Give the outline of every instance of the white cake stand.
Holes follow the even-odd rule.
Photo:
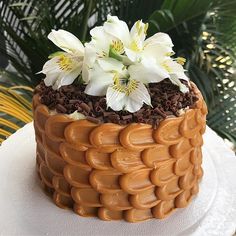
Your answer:
[[[209,127],[204,137],[205,144],[203,150],[203,163],[204,175],[200,187],[200,191],[198,195],[186,209],[180,209],[167,219],[163,220],[152,220],[141,223],[132,224],[124,222],[106,222],[93,218],[84,218],[77,215],[70,211],[63,210],[52,204],[51,199],[44,194],[39,185],[35,169],[35,148],[34,133],[32,123],[30,123],[7,139],[0,148],[0,235],[69,235],[131,235],[202,235],[232,235],[236,229],[236,159],[233,152],[226,147],[222,139],[217,136]]]

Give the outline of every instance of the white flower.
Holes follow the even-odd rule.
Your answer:
[[[120,20],[115,16],[108,15],[107,20],[104,24],[103,29],[106,33],[111,35],[119,40],[123,45],[124,51],[126,55],[131,61],[131,62],[135,62],[139,61],[144,57],[149,57],[160,58],[170,56],[173,51],[172,48],[173,44],[170,38],[167,34],[163,33],[158,33],[147,39],[146,40],[146,35],[148,27],[148,24],[144,24],[141,20],[137,21],[130,30],[130,32],[126,23]]]
[[[145,40],[144,44],[144,48],[142,52],[142,57],[146,57],[153,56],[158,61],[162,60],[163,58],[170,57],[173,53],[172,47],[174,46],[171,39],[168,34],[159,32],[155,34],[149,38]]]
[[[95,96],[102,96],[106,94],[107,90],[107,88],[111,85],[113,85],[116,80],[121,77],[123,78],[127,78],[128,74],[127,70],[121,62],[116,60],[112,58],[101,58],[97,60],[97,61],[94,65],[93,69],[90,72],[90,79],[87,86],[86,85],[85,93]]]
[[[131,62],[128,70],[132,78],[136,80],[144,83],[148,83],[159,82],[167,78],[172,78],[171,82],[175,81],[175,84],[178,84],[183,92],[187,88],[177,79],[186,79],[182,66],[178,64],[178,66],[174,65],[178,63],[175,63],[170,57],[173,53],[172,47],[174,46],[171,39],[168,34],[162,33],[157,33],[151,37],[146,39],[146,33],[148,26],[141,21],[137,21],[133,26],[129,33],[128,28],[125,22],[121,21],[116,17],[108,16],[107,22],[104,23],[104,29],[102,30],[115,37],[117,37],[123,45],[125,55],[126,55]],[[164,64],[167,60],[167,64],[171,59],[173,62],[173,68],[171,68],[171,71],[166,69],[168,67]]]
[[[107,105],[116,111],[124,109],[129,111],[134,112],[141,108],[144,103],[151,105],[150,96],[144,84],[161,82],[164,79],[169,78],[175,84],[179,86],[182,92],[188,91],[187,87],[180,82],[179,78],[186,79],[182,65],[184,61],[179,59],[172,59],[173,52],[172,48],[173,44],[169,36],[163,33],[158,33],[146,39],[146,33],[148,26],[141,21],[136,22],[130,31],[126,23],[120,20],[115,16],[109,16],[103,26],[96,27],[90,31],[92,38],[90,42],[85,44],[85,53],[82,73],[83,79],[87,84],[85,93],[95,96],[102,96],[106,95]]]
[[[122,82],[122,80],[121,80],[117,83],[113,85],[108,87],[106,95],[107,105],[107,106],[112,108],[113,110],[118,111],[123,109],[128,111],[132,113],[138,111],[143,105],[143,103],[145,103],[150,106],[151,106],[151,99],[147,89],[141,82],[134,80],[131,79],[126,82]]]
[[[115,38],[114,42],[119,42],[118,43],[118,48],[115,43],[112,44],[114,45],[110,45],[110,49],[112,49],[113,53],[118,55],[117,56],[121,54],[126,53],[125,54],[129,60],[125,60],[130,64],[140,59],[140,53],[143,49],[144,45],[144,41],[146,36],[146,31],[148,27],[148,24],[145,24],[141,21],[137,21],[134,25],[130,32],[127,24],[123,21],[119,20],[118,17],[108,15],[107,20],[104,24],[103,28],[104,32],[105,32]]]
[[[47,76],[44,81],[47,86],[52,86],[55,90],[62,86],[72,84],[74,80],[78,77],[81,72],[83,63],[84,52],[84,48],[82,44],[79,39],[72,34],[66,31],[62,30],[52,30],[48,37],[53,43],[65,51],[66,52],[61,52],[55,53],[51,59],[44,64],[43,69],[38,73],[43,73]]]
[[[90,73],[91,74],[96,63],[95,63],[98,58],[102,58],[110,56],[109,55],[109,49],[111,42],[112,38],[107,35],[104,30],[102,26],[98,27],[96,27],[89,31],[92,37],[91,41],[87,43],[85,43],[85,52],[83,64],[82,73],[83,82],[88,83],[91,77]]]
[[[100,58],[96,62],[92,71],[91,72],[91,77],[85,90],[85,93],[96,96],[102,96],[106,94],[107,106],[112,108],[113,110],[118,111],[123,109],[130,112],[134,112],[140,109],[144,103],[151,105],[151,101],[150,96],[145,86],[140,82],[130,78],[127,70],[125,66],[121,62],[116,60],[112,58]]]
[[[159,82],[166,78],[170,77],[169,76],[168,72],[160,65],[158,65],[155,59],[150,57],[151,58],[145,58],[139,63],[135,63],[134,65],[130,65],[128,68],[128,71],[131,77],[136,80],[139,81],[140,81],[146,84],[148,83]]]
[[[72,55],[67,53],[61,52],[59,55],[54,57],[45,63],[42,70],[42,73],[46,74],[46,78],[44,80],[46,86],[52,86],[52,88],[56,90],[62,86],[69,85],[73,83],[73,82],[78,76],[81,72],[82,65],[82,61],[77,59],[77,58],[72,56]]]
[[[129,66],[128,71],[132,74],[134,79],[146,83],[160,82],[162,79],[170,78],[170,74],[163,65],[164,61],[168,60],[173,53],[172,49],[173,45],[172,41],[168,35],[164,33],[157,33],[151,37],[146,39],[146,33],[148,26],[141,21],[137,21],[133,26],[130,32],[126,23],[118,19],[118,17],[108,15],[107,20],[104,24],[104,26],[96,27],[90,31],[92,38],[91,42],[90,42],[85,45],[85,49],[93,60],[85,60],[83,67],[83,78],[86,83],[90,80],[90,73],[97,58],[102,58],[111,57],[120,61],[125,65]]]
[[[166,59],[162,64],[163,68],[169,73],[169,77],[168,77],[171,81],[173,83],[179,86],[181,92],[185,93],[189,91],[187,87],[183,84],[180,82],[179,78],[183,79],[187,81],[188,81],[188,77],[185,75],[184,71],[185,71],[180,63],[177,62],[172,59]]]

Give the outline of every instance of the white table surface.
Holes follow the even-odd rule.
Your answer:
[[[93,218],[84,218],[77,215],[70,211],[63,210],[55,206],[50,199],[43,192],[39,186],[38,180],[35,171],[35,145],[33,127],[31,122],[11,136],[4,142],[0,148],[0,236],[17,235],[127,235],[197,235],[202,236],[207,235],[232,235],[236,230],[236,158],[234,154],[225,144],[222,139],[218,136],[208,127],[204,136],[203,159],[203,164],[204,174],[198,195],[186,209],[180,209],[167,219],[163,220],[152,220],[141,223],[132,224],[121,221],[106,222]]]

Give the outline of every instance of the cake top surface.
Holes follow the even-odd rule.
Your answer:
[[[167,34],[159,32],[148,38],[147,35],[148,24],[143,23],[142,20],[137,21],[130,30],[125,22],[119,19],[115,16],[108,15],[105,23],[101,26],[93,28],[90,32],[91,40],[83,44],[78,38],[69,32],[61,29],[52,31],[48,36],[51,41],[62,50],[54,53],[49,56],[49,60],[44,64],[42,71],[38,72],[45,74],[44,82],[40,84],[37,88],[41,96],[41,101],[50,108],[62,113],[70,114],[76,111],[81,115],[81,119],[85,117],[99,123],[100,117],[105,122],[111,122],[124,124],[131,122],[141,122],[153,124],[170,115],[177,116],[182,109],[192,106],[197,99],[192,90],[183,66],[185,59],[180,57],[174,58],[173,44],[170,38]],[[103,114],[111,114],[106,116]]]
[[[189,92],[183,93],[179,90],[177,86],[173,84],[167,79],[166,79],[158,83],[150,83],[147,88],[150,94],[152,103],[152,107],[145,104],[141,109],[136,112],[132,113],[128,111],[118,111],[114,112],[111,108],[106,107],[106,96],[91,96],[84,93],[85,85],[77,84],[60,87],[58,90],[53,90],[51,86],[47,87],[43,81],[36,88],[35,92],[40,95],[40,99],[41,103],[46,105],[50,109],[58,113],[69,114],[76,112],[78,112],[84,116],[84,118],[96,123],[114,123],[122,125],[125,125],[133,122],[151,124],[154,128],[158,126],[159,122],[167,117],[176,116],[181,115],[181,111],[188,108],[194,108],[195,103],[198,99],[192,87],[188,85],[186,81],[182,81],[189,88]]]

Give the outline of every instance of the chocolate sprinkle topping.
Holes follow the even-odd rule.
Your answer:
[[[155,129],[160,121],[164,119],[168,116],[179,116],[179,110],[188,107],[193,108],[198,98],[194,93],[191,87],[189,92],[185,94],[179,91],[179,89],[176,85],[172,84],[168,78],[158,83],[152,83],[147,86],[151,97],[152,107],[145,104],[143,106],[140,110],[134,113],[131,113],[127,111],[114,111],[110,108],[107,109],[106,101],[106,97],[91,96],[84,93],[85,85],[77,85],[75,84],[61,87],[59,90],[53,90],[52,87],[46,87],[43,81],[36,87],[35,92],[39,94],[40,96],[41,103],[46,105],[50,109],[55,110],[59,113],[70,114],[77,111],[85,115],[88,120],[95,123],[106,123],[110,122],[122,125],[125,125],[133,122],[138,123],[144,123],[151,124]],[[189,87],[186,81],[182,80],[180,81]]]

